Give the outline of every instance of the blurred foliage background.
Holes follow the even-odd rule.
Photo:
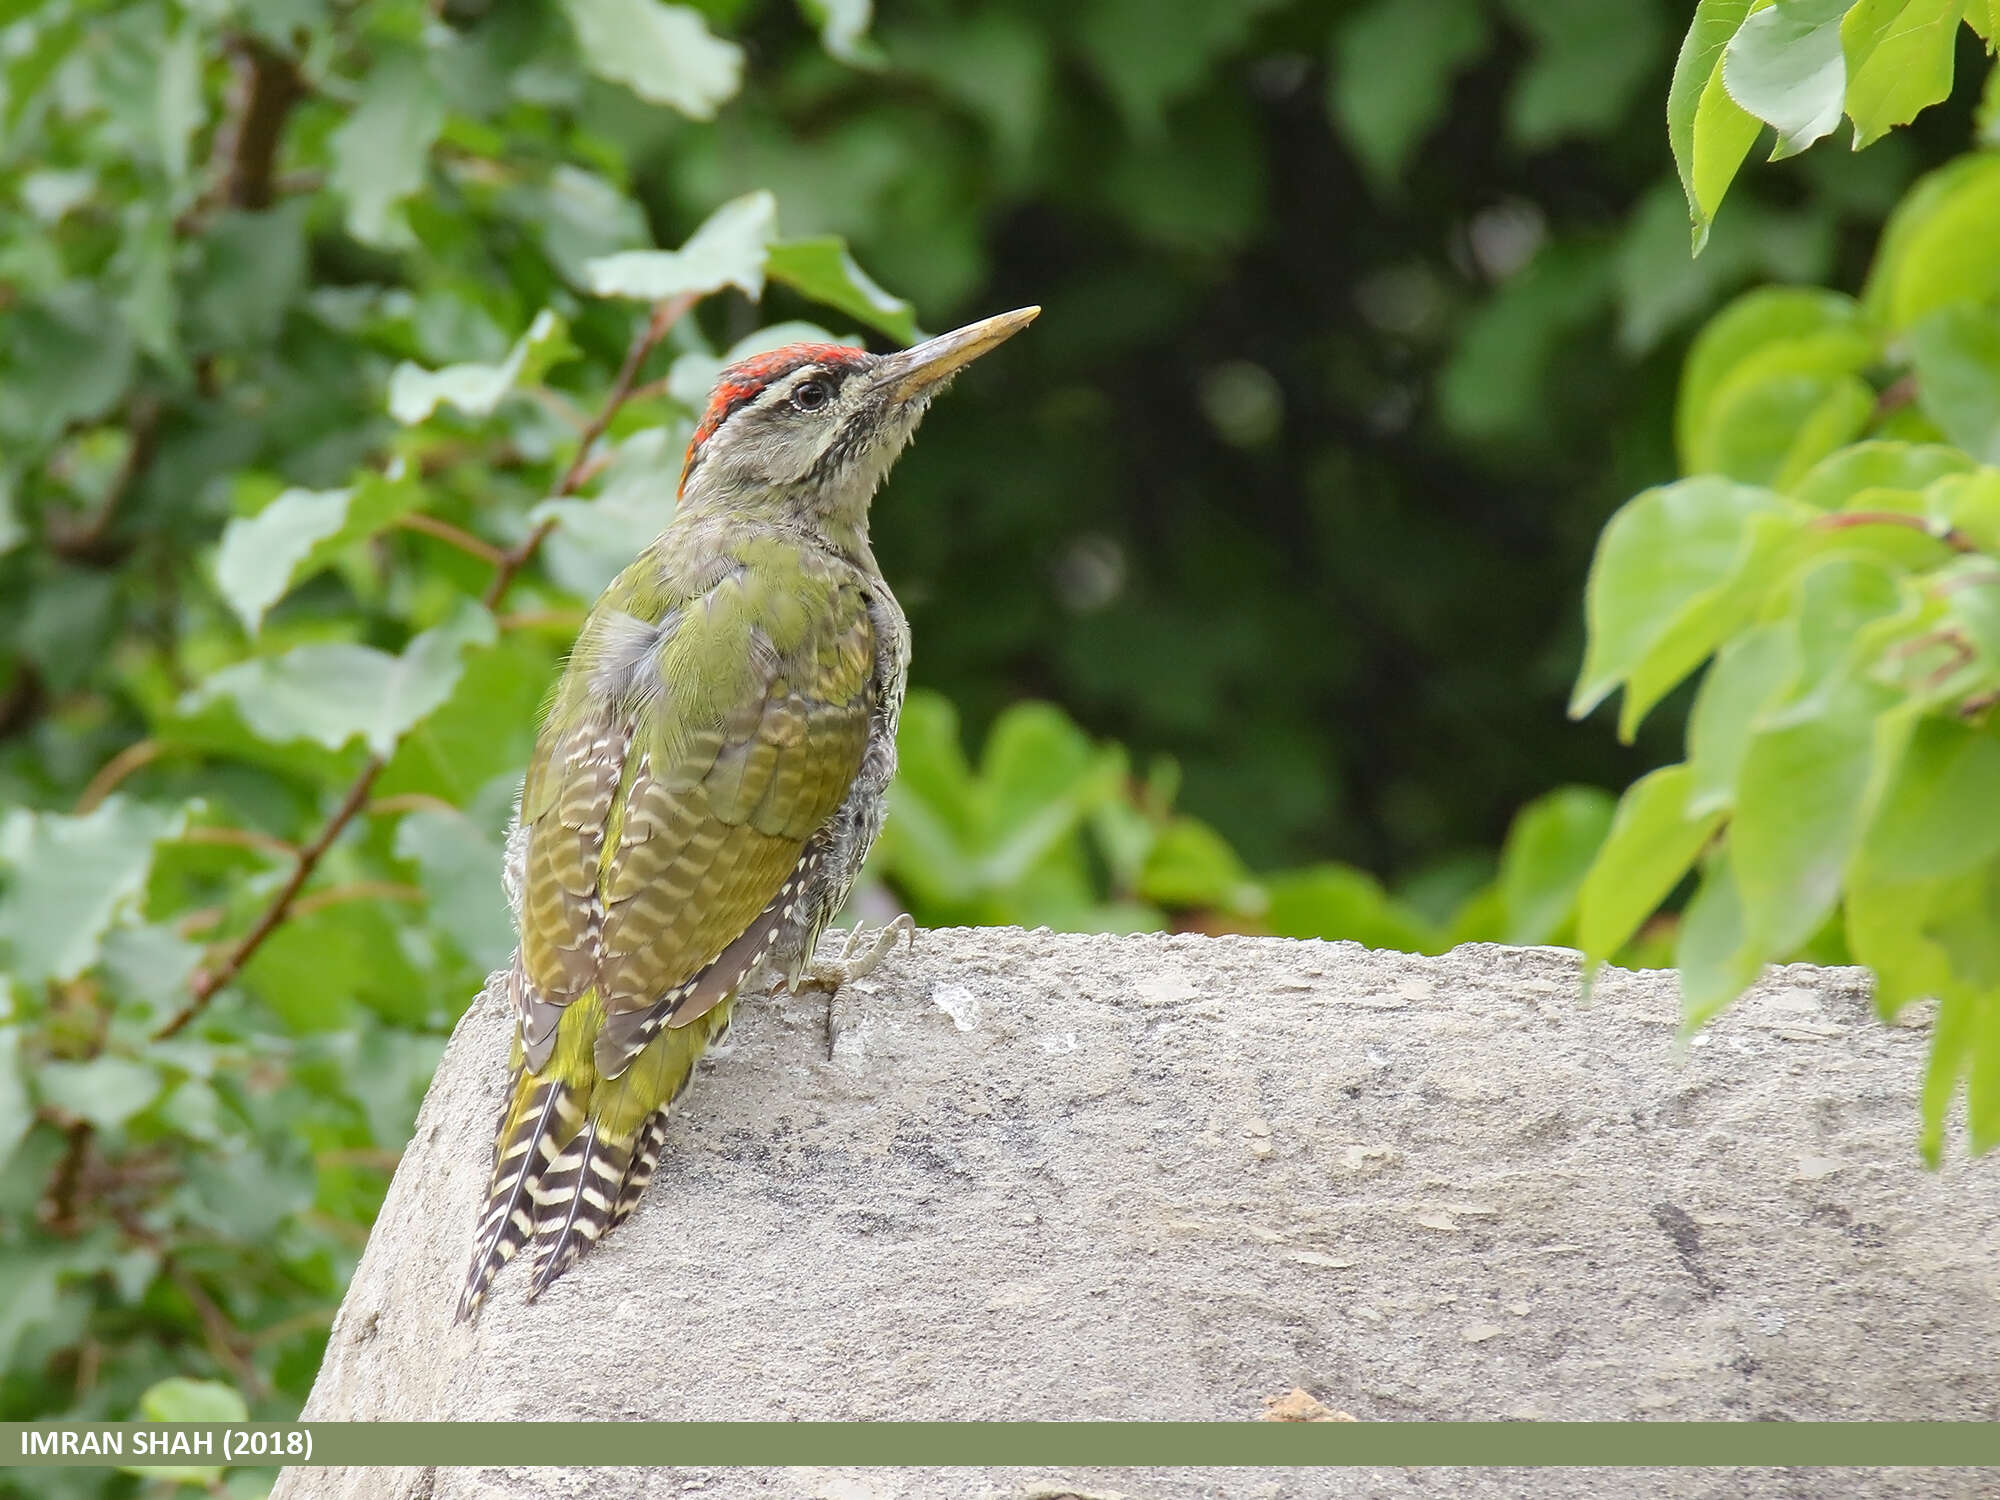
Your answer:
[[[1698,260],[1659,117],[1687,17],[1668,0],[1173,0],[561,0],[0,0],[0,968],[0,1413],[9,1418],[296,1410],[446,1031],[510,941],[497,883],[498,841],[545,689],[593,592],[665,522],[686,431],[723,359],[815,328],[884,345],[1029,301],[1045,316],[937,407],[876,507],[876,548],[912,619],[917,655],[891,822],[858,905],[927,921],[1280,932],[1431,951],[1460,940],[1567,941],[1620,787],[1673,757],[1690,692],[1672,692],[1627,743],[1563,717],[1585,642],[1580,598],[1597,533],[1624,497],[1677,473],[1674,400],[1690,338],[1729,297],[1766,280],[1859,290],[1887,216],[1921,174],[1968,149],[1982,76],[1980,37],[1960,28],[1951,97],[1859,154],[1825,148],[1745,173]],[[1665,961],[1679,919],[1636,915],[1612,945],[1628,961]],[[48,1494],[122,1493],[158,1481],[47,1471]],[[249,1470],[201,1482],[254,1496],[269,1478]],[[1838,958],[1839,933],[1791,943]]]

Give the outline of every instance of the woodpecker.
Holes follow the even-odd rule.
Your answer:
[[[1040,311],[1028,306],[884,356],[841,345],[801,342],[725,368],[687,451],[672,523],[595,601],[556,689],[527,771],[503,873],[519,941],[510,965],[487,980],[509,1000],[515,1023],[511,1073],[458,1319],[473,1318],[499,1268],[532,1240],[536,1262],[527,1297],[538,1296],[637,1205],[661,1156],[668,1113],[745,987],[850,979],[874,965],[897,935],[896,923],[867,943],[857,928],[839,959],[814,961],[817,941],[843,903],[882,824],[910,655],[908,625],[870,549],[869,503],[933,399],[965,365],[1027,326]]]

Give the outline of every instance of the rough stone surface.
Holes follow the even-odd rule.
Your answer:
[[[457,1028],[338,1319],[307,1419],[1247,1419],[1294,1386],[1362,1419],[1992,1419],[2000,1414],[2000,1181],[1995,1164],[1958,1160],[1927,1173],[1913,1151],[1925,1033],[1874,1020],[1861,970],[1779,969],[1690,1047],[1678,1048],[1672,974],[1606,972],[1584,1006],[1574,953],[1472,946],[1433,960],[1330,943],[1194,936],[1109,938],[988,930],[933,932],[836,996],[752,1001],[681,1107],[660,1172],[639,1212],[533,1305],[522,1300],[524,1263],[506,1269],[475,1326],[452,1323],[505,1072],[508,1018],[482,1003]],[[1242,1470],[298,1470],[285,1474],[275,1500],[696,1496],[788,1500],[1015,1500],[1072,1493],[1135,1500],[1336,1495],[1971,1495],[1983,1491],[1963,1471],[1645,1471]]]

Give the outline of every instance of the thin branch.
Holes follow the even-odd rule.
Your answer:
[[[382,816],[423,810],[457,815],[460,810],[444,799],[425,793],[407,793],[372,800],[365,809],[368,816]]]
[[[255,211],[268,208],[274,200],[275,165],[284,126],[292,108],[307,94],[307,86],[294,63],[257,38],[245,35],[234,39],[231,49],[237,66],[237,92],[231,113],[216,143],[216,154],[223,167],[219,188],[223,201],[232,206]]]
[[[1958,552],[1975,554],[1981,550],[1971,537],[1954,526],[1913,513],[1892,511],[1849,511],[1830,514],[1812,522],[1814,529],[1829,531],[1879,525],[1918,530]]]
[[[1919,389],[1915,371],[1905,374],[1888,385],[1877,395],[1872,416],[1872,421],[1877,422],[1896,411],[1912,404],[1917,400]]]
[[[377,899],[419,902],[428,900],[428,893],[419,887],[401,883],[381,881],[357,881],[320,890],[299,899],[293,905],[291,915],[301,917],[334,905],[361,900]]]
[[[154,1035],[156,1040],[176,1035],[205,1009],[216,993],[229,984],[300,902],[301,891],[347,825],[368,805],[370,791],[388,762],[377,754],[366,763],[318,835],[300,850],[294,869],[246,935],[217,964],[200,966],[189,979],[190,1001]],[[592,451],[631,394],[645,361],[675,324],[696,304],[698,298],[690,293],[658,304],[636,333],[600,410],[581,434],[577,454],[553,492],[556,497],[572,495],[591,469]],[[533,528],[520,542],[500,555],[481,602],[491,612],[555,525],[548,520]]]
[[[338,1148],[316,1153],[314,1157],[314,1167],[323,1169],[340,1168],[361,1168],[393,1173],[399,1165],[402,1155],[400,1151],[376,1147]]]
[[[192,1273],[170,1258],[167,1267],[170,1277],[194,1307],[201,1322],[211,1355],[233,1375],[246,1392],[256,1396],[269,1395],[268,1386],[247,1355],[248,1341]]]
[[[157,400],[148,395],[133,397],[126,420],[129,442],[120,466],[93,512],[81,523],[70,525],[50,525],[46,539],[52,552],[68,560],[103,566],[117,563],[128,549],[126,544],[109,536],[109,531],[123,502],[148,470],[157,451],[161,409]]]
[[[52,1177],[50,1187],[40,1206],[40,1217],[43,1224],[51,1233],[68,1236],[78,1232],[78,1207],[81,1183],[94,1132],[87,1121],[75,1120],[66,1127],[66,1142],[64,1152]]]
[[[183,829],[178,836],[178,842],[243,848],[267,854],[296,859],[300,853],[297,846],[287,841],[258,831],[224,826],[197,826]]]
[[[527,629],[551,629],[573,634],[581,626],[587,616],[586,611],[573,608],[557,608],[506,613],[496,616],[496,624],[502,632]]]
[[[265,1326],[248,1335],[248,1341],[254,1347],[260,1347],[281,1341],[291,1335],[331,1323],[339,1308],[332,1304],[308,1310]]]
[[[410,512],[399,517],[396,522],[400,527],[427,535],[445,542],[461,551],[494,567],[498,567],[506,554],[501,549],[442,519],[419,512]]]
[[[85,787],[76,804],[75,813],[80,816],[93,811],[124,779],[161,756],[165,747],[157,740],[146,738],[133,742],[104,764]]]

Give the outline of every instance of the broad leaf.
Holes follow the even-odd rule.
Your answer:
[[[1981,463],[2000,463],[2000,311],[1991,306],[1959,303],[1940,307],[1910,327],[1907,337],[1917,377],[1919,402],[1951,441]]]
[[[1171,909],[1211,909],[1256,916],[1266,908],[1266,895],[1234,851],[1211,826],[1190,817],[1176,817],[1160,832],[1149,851],[1140,876],[1138,893],[1143,899]]]
[[[1743,295],[1710,320],[1696,340],[1683,367],[1676,410],[1676,442],[1681,464],[1689,473],[1712,470],[1729,406],[1755,397],[1759,385],[1796,376],[1812,377],[1824,387],[1866,366],[1877,357],[1877,342],[1858,306],[1842,294],[1805,288],[1764,288]],[[1776,445],[1781,450],[1789,445],[1789,434],[1781,431]]]
[[[561,0],[586,62],[599,76],[625,85],[641,98],[671,107],[696,120],[711,119],[720,105],[736,93],[742,80],[743,54],[739,46],[712,35],[698,9],[651,0]]]
[[[185,822],[185,813],[113,796],[90,813],[76,817],[14,809],[0,819],[0,964],[18,985],[30,986],[77,977],[97,961],[101,939],[120,914],[136,905],[144,890],[157,841],[172,837]]]
[[[1636,703],[1630,693],[1620,727],[1628,731],[1640,715],[1718,645],[1733,622],[1729,583],[1744,574],[1810,512],[1770,490],[1703,476],[1646,491],[1622,507],[1606,527],[1593,560],[1585,603],[1589,640],[1585,662],[1570,703],[1571,716],[1581,717],[1644,668],[1647,690]]]
[[[775,243],[769,246],[766,273],[771,280],[785,284],[817,301],[862,320],[905,345],[918,339],[912,304],[885,292],[855,263],[844,240],[832,236]]]
[[[424,809],[407,814],[398,825],[395,848],[398,857],[415,861],[421,872],[423,886],[430,896],[432,916],[477,968],[487,972],[504,964],[516,941],[501,887],[502,847],[500,841],[462,812]]]
[[[1860,857],[1882,880],[1901,881],[1958,876],[2000,854],[2000,741],[1991,724],[1969,725],[1954,718],[1925,716],[1914,726],[1861,844]]]
[[[770,193],[760,190],[735,199],[715,211],[678,251],[628,251],[586,263],[589,289],[598,294],[655,301],[686,294],[708,294],[733,285],[753,299],[761,297],[771,245],[776,236],[776,201]]]
[[[158,1098],[163,1083],[157,1068],[134,1059],[112,1055],[103,1055],[84,1061],[47,1061],[36,1070],[35,1088],[44,1104],[85,1121],[102,1132],[113,1132]]]
[[[1590,960],[1608,959],[1624,946],[1680,882],[1722,823],[1719,811],[1692,818],[1687,809],[1693,778],[1690,766],[1678,765],[1659,769],[1631,785],[1620,800],[1610,828],[1585,877],[1579,895],[1576,943]]]
[[[347,200],[347,228],[363,243],[393,248],[407,244],[413,239],[396,208],[424,185],[429,151],[444,127],[446,104],[421,52],[396,47],[377,60],[367,74],[358,106],[329,142],[333,160],[329,184]]]
[[[1690,212],[1694,253],[1699,254],[1706,244],[1711,223],[1737,171],[1762,128],[1762,123],[1728,96],[1721,73],[1724,52],[1751,9],[1751,0],[1700,0],[1679,52],[1672,77],[1667,106],[1669,140]]]
[[[216,583],[249,632],[257,633],[269,608],[300,580],[327,567],[343,549],[374,534],[420,503],[422,491],[412,482],[390,480],[371,473],[362,477],[354,487],[327,491],[285,490],[254,516],[234,518],[224,530],[215,565]]]
[[[1869,441],[1848,445],[1816,464],[1787,488],[1793,496],[1819,509],[1829,511],[1845,508],[1864,490],[1922,490],[1944,476],[1962,473],[1975,466],[1963,452],[1946,445],[1883,441]]]
[[[398,365],[389,384],[388,404],[392,417],[407,425],[427,420],[440,403],[448,403],[469,416],[488,417],[508,395],[537,381],[545,372],[577,354],[562,317],[544,308],[499,364],[461,363],[433,371],[407,361]]]
[[[1798,669],[1796,626],[1789,620],[1762,624],[1740,634],[1722,647],[1703,679],[1691,709],[1687,734],[1690,778],[1686,814],[1693,819],[1734,808],[1741,764],[1759,715],[1776,700],[1795,679]]]
[[[1695,1030],[1741,994],[1757,978],[1763,964],[1745,954],[1742,912],[1729,848],[1725,845],[1707,861],[1699,887],[1684,913],[1677,938],[1674,966],[1680,975],[1684,1033]]]
[[[2000,152],[1975,152],[1959,158],[1921,179],[1898,206],[1885,231],[1869,275],[1863,301],[1870,315],[1892,330],[1905,330],[1938,308],[1957,303],[1982,303],[2000,294],[2000,258],[1990,254],[1990,246],[2000,242]]]
[[[401,736],[447,699],[461,674],[463,649],[470,644],[490,644],[496,634],[492,616],[469,600],[446,623],[413,637],[401,657],[355,644],[304,645],[278,656],[260,657],[217,671],[192,697],[188,707],[198,709],[217,700],[230,700],[247,726],[260,737],[276,742],[302,739],[335,750],[359,737],[377,755],[388,756]]]
[[[1830,132],[1841,118],[1846,82],[1840,24],[1853,0],[1779,0],[1747,17],[1725,48],[1722,71],[1724,86],[1737,104],[1778,131],[1779,138],[1771,159],[1791,156]]]
[[[799,0],[800,11],[818,27],[822,45],[830,55],[850,64],[871,66],[879,62],[879,51],[868,41],[867,32],[872,16],[873,0]]]
[[[1845,109],[1854,124],[1854,148],[1859,150],[1948,95],[1952,83],[1954,45],[1965,0],[1857,0],[1840,24],[1846,76]]]
[[[1263,923],[1277,936],[1356,941],[1367,947],[1420,953],[1441,951],[1444,939],[1421,915],[1388,895],[1371,875],[1348,866],[1324,864],[1274,877],[1266,882],[1268,904]]]
[[[1595,787],[1565,787],[1536,799],[1516,816],[1502,850],[1498,882],[1505,913],[1505,942],[1521,946],[1547,943],[1563,932],[1575,912],[1579,891],[1612,823],[1614,799]]]
[[[1344,17],[1335,27],[1327,96],[1328,112],[1379,193],[1399,194],[1404,169],[1416,147],[1447,110],[1453,78],[1485,51],[1490,33],[1478,0],[1438,0],[1416,7],[1399,0],[1376,0]]]

